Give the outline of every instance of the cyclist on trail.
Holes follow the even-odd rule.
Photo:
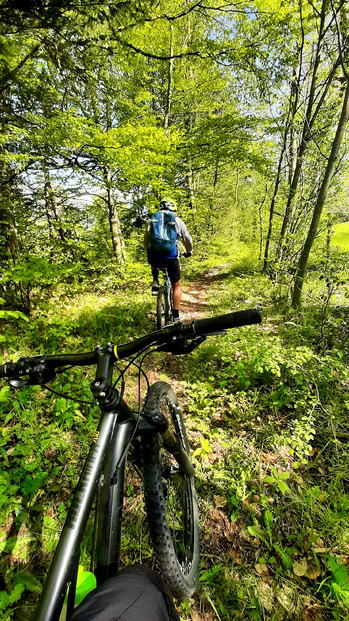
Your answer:
[[[173,291],[173,317],[175,321],[180,319],[179,313],[181,298],[181,292],[179,254],[179,238],[183,242],[186,252],[184,256],[189,256],[192,252],[193,246],[192,239],[184,223],[175,213],[177,209],[175,201],[171,199],[163,199],[160,203],[160,209],[153,215],[145,233],[144,244],[152,270],[153,281],[152,286],[152,291],[155,296],[159,288],[159,268],[167,268]]]

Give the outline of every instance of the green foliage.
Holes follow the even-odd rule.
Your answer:
[[[0,272],[0,281],[3,287],[7,288],[11,297],[11,302],[26,313],[30,313],[33,307],[37,305],[40,300],[51,295],[52,289],[62,282],[72,280],[76,277],[80,269],[80,265],[71,265],[57,264],[38,257],[27,257],[27,259]],[[16,316],[23,318],[23,312]],[[13,312],[11,311],[1,311],[4,312]]]
[[[334,232],[332,238],[332,244],[335,246],[339,246],[343,252],[349,252],[349,222],[344,222],[339,224],[334,227]]]
[[[273,473],[273,476],[268,476],[264,478],[264,482],[273,484],[274,485],[280,490],[283,495],[287,492],[291,492],[288,486],[285,482],[290,476],[290,472],[286,472],[278,473],[276,469],[273,465],[271,465],[271,469]]]

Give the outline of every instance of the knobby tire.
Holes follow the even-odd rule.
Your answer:
[[[157,329],[161,329],[165,326],[164,305],[164,288],[161,286],[158,291],[157,298]]]
[[[171,291],[172,289],[171,285],[167,279],[167,285],[164,289],[164,301],[165,321],[165,325],[169,325],[173,321],[172,312],[172,295]]]
[[[179,599],[184,599],[191,596],[197,588],[199,569],[199,525],[197,499],[193,479],[185,475],[172,455],[165,450],[159,434],[150,433],[143,441],[142,452],[142,466],[146,509],[150,533],[157,562],[160,571],[169,585],[173,595]],[[178,434],[183,448],[189,456],[189,447],[183,419],[176,398],[169,385],[163,382],[156,382],[150,389],[145,409],[149,414],[160,412],[167,416],[170,428]]]

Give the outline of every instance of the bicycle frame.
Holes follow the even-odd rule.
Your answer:
[[[86,524],[101,477],[104,463],[103,485],[99,500],[98,515],[103,513],[101,507],[108,503],[112,508],[113,519],[106,525],[101,517],[95,534],[93,566],[91,569],[95,574],[99,584],[117,571],[120,546],[121,526],[126,458],[125,450],[132,436],[136,423],[136,417],[124,401],[115,409],[109,412],[103,412],[97,430],[97,440],[90,450],[60,537],[43,590],[35,616],[35,621],[50,621],[58,618],[64,602],[67,586],[70,586],[68,599],[67,618],[72,614],[74,607],[76,580],[80,547]],[[110,559],[111,540],[115,545],[116,555]],[[108,484],[117,470],[118,475],[114,486]],[[113,454],[107,454],[111,443],[115,448]]]
[[[106,348],[99,356],[97,364],[96,379],[91,385],[92,391],[99,399],[101,415],[96,434],[97,438],[90,450],[86,461],[55,552],[35,615],[35,621],[56,621],[59,617],[68,587],[67,620],[72,614],[74,609],[80,547],[88,518],[92,508],[94,498],[97,492],[96,517],[92,549],[91,568],[99,585],[117,572],[119,562],[125,474],[128,449],[137,426],[137,435],[148,433],[161,433],[166,448],[175,455],[176,459],[187,476],[192,477],[194,473],[187,455],[182,451],[171,451],[177,444],[176,438],[168,429],[161,416],[156,412],[154,417],[139,418],[122,399],[117,398],[119,394],[115,388],[111,388],[114,359],[110,349]],[[115,406],[110,405],[116,399]]]

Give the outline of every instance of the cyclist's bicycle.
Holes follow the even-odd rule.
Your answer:
[[[158,268],[162,273],[163,279],[159,286],[157,293],[157,304],[156,308],[157,324],[157,329],[160,329],[174,322],[173,315],[173,304],[172,285],[169,277],[167,268],[160,268]],[[191,253],[180,253],[179,257],[187,257],[191,256]]]
[[[73,613],[81,543],[90,511],[95,507],[95,523],[90,567],[100,584],[118,571],[126,461],[129,453],[131,462],[142,475],[148,524],[157,564],[175,597],[182,599],[193,594],[197,586],[199,566],[199,532],[197,500],[194,485],[194,470],[190,460],[188,440],[181,412],[171,387],[162,380],[148,387],[144,407],[140,406],[140,383],[144,358],[151,351],[170,352],[177,355],[191,353],[208,335],[225,333],[227,329],[261,322],[260,312],[257,308],[192,322],[188,324],[175,324],[119,346],[97,347],[93,352],[29,357],[0,365],[0,378],[7,378],[11,386],[19,388],[25,385],[47,385],[57,374],[76,366],[96,366],[95,380],[91,383],[92,393],[100,408],[101,415],[95,440],[90,449],[59,540],[34,618],[37,621],[58,621],[68,588],[67,620]],[[139,406],[136,413],[124,402],[125,371],[135,364],[138,372]],[[113,382],[113,371],[116,367],[118,378]],[[125,368],[121,369],[121,360],[125,360]]]
[[[156,308],[157,318],[157,328],[160,329],[172,323],[173,323],[173,318],[172,309],[173,305],[172,292],[172,287],[168,273],[167,268],[159,268],[159,271],[161,271],[163,276],[163,280],[159,287],[157,294],[157,304]]]

